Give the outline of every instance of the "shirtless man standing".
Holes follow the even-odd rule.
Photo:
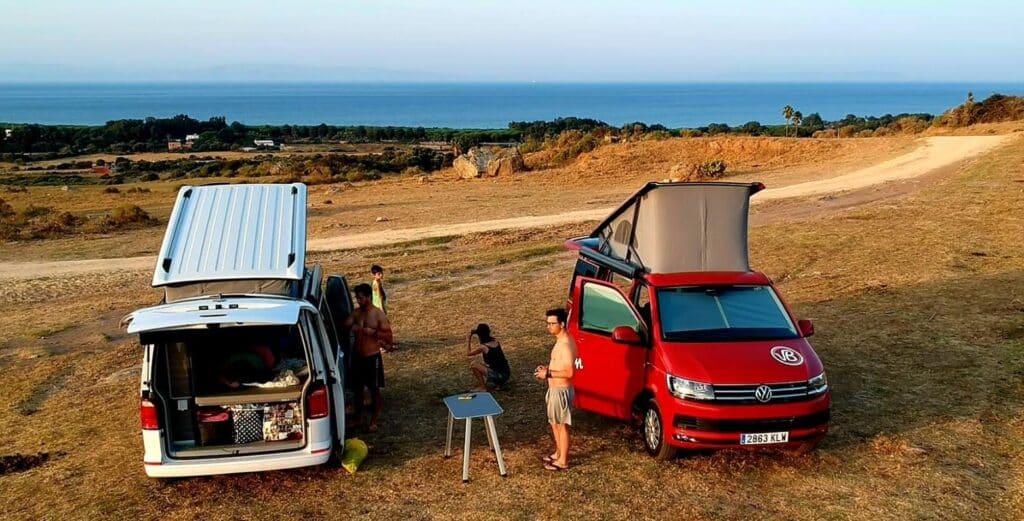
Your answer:
[[[389,351],[393,341],[391,327],[387,317],[383,311],[372,304],[372,287],[368,284],[359,284],[354,289],[355,297],[359,307],[346,319],[346,326],[351,327],[356,337],[356,355],[352,372],[357,397],[355,401],[357,418],[354,425],[362,423],[364,406],[362,398],[363,388],[369,388],[372,400],[371,418],[368,427],[368,432],[377,432],[377,424],[382,408],[382,393],[381,389],[384,385],[384,376],[382,351]]]
[[[552,429],[556,449],[553,454],[544,456],[544,469],[551,471],[568,470],[569,436],[569,427],[571,423],[571,413],[573,394],[572,382],[577,354],[576,346],[566,329],[567,312],[557,308],[546,311],[547,331],[557,339],[551,352],[550,363],[546,366],[537,366],[534,375],[538,380],[547,380],[548,388],[546,396],[548,419]]]

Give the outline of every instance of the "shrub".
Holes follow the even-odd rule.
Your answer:
[[[873,137],[875,133],[871,130],[869,129],[865,129],[858,132],[857,131],[856,137],[862,137],[860,138],[869,137]]]
[[[648,140],[659,141],[668,139],[672,137],[672,135],[670,132],[662,130],[657,130],[648,133],[645,138]]]
[[[15,215],[15,212],[11,206],[7,202],[0,198],[0,219],[6,219]]]
[[[140,178],[141,181],[146,182],[154,181],[158,181],[160,178],[158,174],[153,172],[151,172],[144,175]]]
[[[19,218],[25,220],[46,215],[52,212],[52,208],[39,206],[31,204],[17,213]]]
[[[82,223],[82,220],[69,212],[62,212],[58,214],[49,216],[34,223],[31,229],[30,234],[32,238],[49,238],[63,235],[72,231]]]
[[[118,188],[111,186],[107,186],[103,191],[104,194],[119,194],[120,190]]]
[[[10,185],[11,186],[7,186],[5,190],[10,193],[27,193],[28,191],[27,187],[22,186]]]
[[[138,206],[133,204],[127,204],[115,207],[105,219],[105,224],[115,229],[133,225],[141,224],[146,225],[153,224],[156,220],[150,216],[147,212]]]
[[[726,163],[722,160],[712,160],[703,163],[697,166],[697,171],[703,178],[719,178],[724,176],[726,171]]]
[[[894,132],[911,133],[918,133],[922,132],[928,128],[929,122],[920,118],[907,116],[900,118],[890,127]]]

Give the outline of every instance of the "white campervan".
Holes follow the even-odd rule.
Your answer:
[[[324,289],[320,266],[305,267],[306,186],[302,184],[277,185],[221,185],[181,188],[169,221],[153,279],[153,286],[165,289],[163,304],[136,311],[125,318],[129,333],[138,333],[143,352],[140,411],[146,473],[152,477],[180,477],[282,469],[322,464],[342,449],[344,437],[344,370],[352,340],[341,325],[353,308],[344,277],[329,276]]]

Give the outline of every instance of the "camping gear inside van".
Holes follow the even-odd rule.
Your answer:
[[[303,397],[309,378],[308,357],[297,325],[272,325],[174,330],[149,333],[145,341],[154,344],[151,400],[160,400],[169,435],[168,446],[172,457],[180,458],[243,454],[297,449],[304,446]]]

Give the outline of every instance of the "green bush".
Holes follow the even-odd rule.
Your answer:
[[[724,176],[726,171],[726,163],[722,160],[712,160],[703,163],[697,166],[697,170],[701,177],[708,178],[720,178]]]

